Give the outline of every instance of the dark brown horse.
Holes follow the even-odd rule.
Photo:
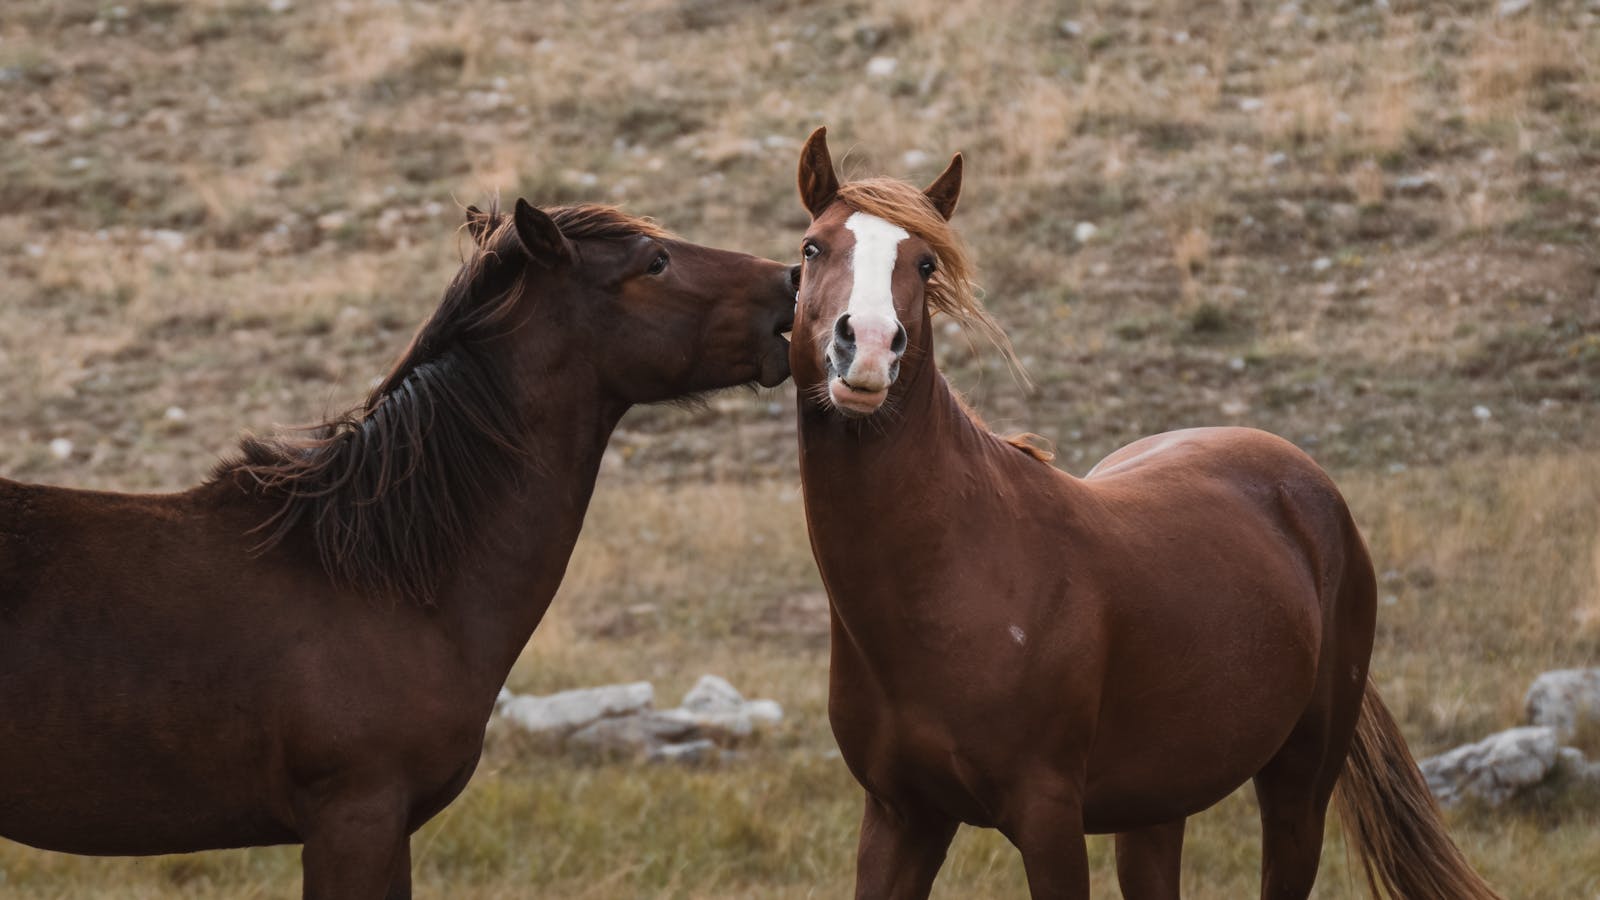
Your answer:
[[[1374,576],[1364,543],[1328,475],[1287,441],[1247,428],[1196,429],[1148,437],[1112,454],[1082,480],[1052,468],[1038,450],[992,434],[964,407],[933,363],[933,313],[997,332],[972,293],[967,255],[947,222],[957,204],[961,157],[925,191],[886,178],[838,184],[820,129],[801,153],[801,196],[811,216],[790,362],[799,394],[800,462],[811,542],[832,604],[831,721],[845,760],[867,792],[856,873],[858,897],[925,898],[959,822],[998,828],[1020,849],[1034,898],[1085,898],[1090,888],[1083,834],[1115,832],[1119,881],[1129,898],[1176,898],[1184,821],[1253,778],[1264,830],[1262,897],[1305,898],[1317,874],[1327,804],[1335,788],[1370,877],[1409,900],[1494,897],[1457,852],[1393,721],[1366,678],[1374,631]]]
[[[0,482],[0,835],[45,849],[126,856],[303,841],[304,896],[343,899],[411,896],[408,835],[458,795],[473,772],[497,690],[553,597],[574,546],[609,435],[628,407],[750,382],[773,386],[788,376],[785,333],[793,317],[793,273],[780,263],[686,243],[611,208],[588,206],[541,211],[519,200],[512,216],[469,210],[476,248],[400,362],[360,408],[305,440],[245,441],[241,458],[221,465],[209,482],[183,493],[145,497]]]

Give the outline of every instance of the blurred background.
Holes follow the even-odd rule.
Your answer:
[[[792,260],[807,221],[792,186],[799,143],[822,123],[844,174],[933,178],[956,149],[968,156],[958,223],[973,248],[990,308],[1010,333],[1038,388],[1021,390],[996,354],[948,330],[939,347],[944,369],[997,430],[1034,430],[1055,443],[1060,467],[1077,474],[1133,437],[1185,425],[1232,423],[1271,429],[1311,452],[1343,485],[1374,552],[1383,594],[1373,673],[1419,759],[1517,723],[1533,675],[1600,659],[1600,1],[1290,2],[903,0],[817,4],[786,0],[484,0],[432,3],[391,0],[5,0],[0,22],[0,474],[15,479],[125,490],[176,490],[199,481],[245,430],[312,421],[356,402],[397,355],[459,264],[461,207],[487,198],[616,202],[696,241]],[[827,612],[805,536],[794,458],[792,387],[632,412],[615,437],[567,583],[509,682],[520,693],[645,678],[673,697],[708,671],[786,707],[785,722],[717,768],[687,769],[540,756],[492,729],[484,763],[466,793],[412,841],[419,897],[835,897],[849,893],[861,792],[839,761],[826,720]],[[1572,898],[1600,893],[1600,790],[1568,784],[1451,812],[1451,827],[1472,860],[1513,898]],[[297,847],[136,860],[81,859],[0,843],[0,897],[298,897]],[[1254,896],[1260,856],[1253,798],[1247,789],[1190,823],[1185,897]],[[996,833],[959,835],[936,897],[1025,897],[1019,857]],[[1366,896],[1332,830],[1317,897]],[[1092,839],[1097,896],[1117,897],[1108,839]]]

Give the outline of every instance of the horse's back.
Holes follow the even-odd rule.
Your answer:
[[[44,553],[44,547],[50,543],[50,537],[41,533],[41,522],[38,509],[39,498],[56,489],[0,478],[0,630],[16,622],[22,603],[33,595]],[[0,651],[0,669],[4,666],[3,651]]]
[[[1300,448],[1280,437],[1261,430],[1238,427],[1202,427],[1162,433],[1132,442],[1098,462],[1080,482],[1105,501],[1124,510],[1160,516],[1162,530],[1187,526],[1208,530],[1220,528],[1226,533],[1257,527],[1287,530],[1299,549],[1319,557],[1321,550],[1347,540],[1349,514],[1344,499],[1327,473]]]
[[[0,627],[18,628],[47,616],[69,615],[69,608],[121,604],[129,614],[148,615],[162,606],[186,568],[194,569],[194,561],[231,548],[236,561],[248,558],[243,524],[222,520],[187,494],[124,494],[0,480]],[[173,561],[189,559],[189,566],[173,566]],[[136,609],[145,601],[152,609]]]
[[[1254,471],[1262,475],[1296,472],[1314,473],[1331,486],[1331,482],[1319,466],[1302,450],[1286,439],[1262,430],[1244,427],[1213,426],[1183,429],[1146,436],[1114,451],[1092,467],[1085,477],[1086,481],[1125,475],[1140,471],[1161,471],[1183,466],[1198,471],[1216,471],[1224,467],[1242,474]]]

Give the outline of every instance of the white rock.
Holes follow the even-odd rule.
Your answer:
[[[869,76],[881,78],[892,76],[898,68],[898,61],[895,57],[878,56],[870,59],[867,64],[866,71]]]
[[[638,712],[649,708],[654,702],[653,686],[648,682],[636,682],[568,691],[546,696],[518,696],[500,705],[500,715],[530,733],[551,736],[562,736],[599,719]]]
[[[1525,698],[1526,721],[1531,725],[1553,727],[1563,741],[1572,739],[1582,721],[1600,722],[1600,668],[1557,670],[1544,673],[1534,680]]]
[[[184,233],[173,229],[152,229],[145,233],[146,238],[153,244],[170,251],[176,251],[182,249],[186,243],[186,237]]]
[[[1075,225],[1073,234],[1076,241],[1081,244],[1087,243],[1097,235],[1098,231],[1098,227],[1094,223],[1086,221],[1081,221]]]
[[[783,714],[781,706],[773,700],[760,700],[748,701],[726,680],[714,675],[703,675],[685,696],[681,708],[663,711],[660,715],[694,725],[702,736],[724,743],[736,742],[752,734],[758,725],[768,725],[781,721]]]
[[[181,407],[175,405],[167,407],[163,414],[164,419],[170,422],[182,422],[187,420],[187,412]]]
[[[1581,776],[1588,771],[1589,766],[1582,751],[1573,747],[1562,747],[1558,750],[1557,759],[1557,766],[1568,773]]]
[[[71,457],[74,450],[74,444],[71,440],[64,438],[57,438],[50,441],[48,447],[51,454],[55,459],[64,461]]]
[[[1472,412],[1473,417],[1481,422],[1489,420],[1492,416],[1492,411],[1486,406],[1480,404],[1473,407]]]
[[[744,739],[754,733],[754,720],[744,709],[718,712],[690,710],[679,708],[660,711],[658,715],[668,720],[692,727],[700,734],[714,740],[730,743]]]
[[[1418,194],[1436,188],[1438,184],[1438,178],[1430,173],[1417,174],[1400,176],[1394,179],[1392,183],[1396,192],[1403,194]]]
[[[647,758],[652,762],[697,765],[720,761],[726,755],[713,741],[704,739],[664,745],[651,750]]]
[[[1325,272],[1332,267],[1333,263],[1331,259],[1327,257],[1320,257],[1313,261],[1312,266],[1313,271],[1319,273]]]
[[[745,708],[745,712],[757,725],[769,725],[776,724],[783,719],[783,711],[781,705],[774,700],[766,699],[749,701]]]
[[[745,705],[745,698],[726,680],[716,675],[704,674],[684,696],[681,706],[684,710],[699,713],[736,713],[742,711]]]
[[[902,157],[902,164],[909,169],[916,169],[928,163],[932,160],[932,156],[927,152],[920,149],[913,149],[905,152]]]
[[[697,726],[692,722],[654,712],[643,712],[632,715],[599,719],[575,731],[567,739],[567,747],[576,752],[606,759],[644,756],[668,744],[703,739]]]
[[[1262,99],[1253,97],[1249,97],[1239,100],[1238,107],[1242,112],[1253,113],[1261,111],[1264,107],[1265,103]]]
[[[1430,788],[1442,806],[1452,806],[1469,797],[1475,797],[1491,805],[1499,805],[1523,790],[1545,780],[1557,761],[1559,743],[1556,730],[1549,727],[1520,727],[1494,734],[1476,743],[1459,747],[1438,756],[1423,760],[1419,764]]]
[[[1530,8],[1532,0],[1500,0],[1497,6],[1497,12],[1499,16],[1507,18],[1518,15]]]
[[[403,223],[405,219],[405,212],[399,208],[391,207],[379,214],[375,222],[375,229],[382,234],[389,235],[398,229]]]

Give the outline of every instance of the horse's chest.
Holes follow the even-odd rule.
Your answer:
[[[993,825],[998,819],[1003,786],[994,777],[1002,770],[986,761],[992,748],[979,746],[971,733],[935,716],[910,710],[836,708],[833,716],[835,731],[842,755],[854,775],[869,792],[895,807],[922,808],[931,807],[970,824]]]
[[[420,786],[413,799],[410,820],[410,828],[415,829],[430,819],[451,802],[464,790],[476,768],[481,754],[481,747],[469,753],[456,753],[453,758],[458,760],[450,769],[440,767],[438,776]]]

